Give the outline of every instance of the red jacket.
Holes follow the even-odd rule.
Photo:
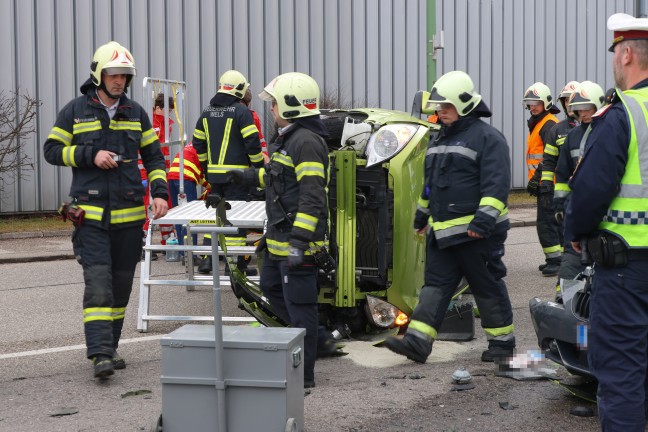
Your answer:
[[[200,163],[195,149],[191,142],[185,146],[183,151],[184,165],[184,180],[193,182],[206,188],[208,184],[204,177]],[[179,180],[180,176],[179,172],[180,164],[179,152],[173,160],[168,172],[167,177],[168,180]]]
[[[165,126],[164,128],[165,119],[163,115],[153,114],[153,118],[152,125],[155,132],[158,137],[158,139],[161,144],[166,142],[165,135]],[[170,165],[168,156],[170,154],[168,146],[161,145],[161,150],[165,158],[165,163],[168,171]],[[142,164],[141,157],[138,160],[138,168],[140,169],[141,179],[143,180],[147,180],[147,173]],[[173,120],[169,117],[169,132],[173,131],[172,130]]]
[[[260,120],[256,112],[250,108],[250,110],[252,114],[254,122],[257,127],[258,131],[259,139],[261,143],[262,153],[267,156],[268,156],[266,141],[263,135]]]

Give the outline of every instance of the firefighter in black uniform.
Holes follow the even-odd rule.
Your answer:
[[[591,131],[586,141],[582,158],[569,183],[571,194],[565,213],[565,235],[578,253],[586,246],[595,264],[590,303],[590,318],[587,336],[587,352],[589,365],[598,382],[597,399],[601,431],[645,432],[648,402],[648,246],[648,167],[645,162],[648,154],[648,115],[645,108],[648,102],[648,20],[620,13],[610,16],[606,25],[614,32],[612,65],[617,89],[616,101],[598,111],[592,120]]]
[[[129,51],[116,42],[110,42],[97,49],[92,60],[90,78],[80,87],[83,95],[68,103],[61,111],[44,145],[45,158],[50,164],[72,167],[73,176],[70,194],[72,201],[62,207],[63,214],[73,221],[75,228],[72,238],[74,252],[83,269],[85,288],[83,302],[83,316],[88,358],[94,361],[94,377],[105,378],[113,374],[115,369],[125,369],[126,363],[116,352],[132,287],[135,268],[140,259],[141,249],[141,227],[145,219],[144,193],[137,162],[139,151],[147,172],[153,198],[152,210],[155,219],[164,216],[168,209],[165,163],[156,134],[144,109],[124,94],[136,72],[133,57]]]
[[[242,101],[249,85],[245,77],[238,71],[229,70],[220,77],[218,90],[196,123],[193,136],[193,144],[214,196],[215,202],[223,198],[227,200],[240,200],[245,201],[250,199],[247,186],[229,182],[229,172],[233,169],[243,169],[251,166],[262,167],[264,162],[259,136],[259,132],[249,109]],[[245,246],[246,242],[247,230],[240,229],[237,235],[226,237],[226,246]],[[257,274],[256,269],[247,269],[249,260],[241,254],[237,261],[237,268],[249,276]],[[207,255],[200,264],[198,270],[202,273],[212,272],[212,260]],[[211,244],[208,235],[203,245]],[[206,205],[210,202],[208,195]]]
[[[572,175],[580,158],[583,147],[590,130],[589,127],[593,116],[599,108],[603,105],[605,98],[603,90],[599,85],[590,81],[584,81],[577,86],[576,90],[571,96],[569,102],[569,109],[574,113],[580,124],[569,132],[564,143],[560,148],[558,161],[555,171],[556,183],[553,204],[556,219],[562,228],[564,216],[564,209],[570,193],[568,182]],[[562,295],[560,287],[560,279],[567,280],[573,279],[584,270],[585,266],[581,263],[580,255],[574,251],[569,240],[565,240],[556,289],[556,301],[562,301]]]
[[[312,255],[324,248],[328,227],[328,204],[326,188],[329,180],[328,171],[329,167],[328,150],[324,137],[328,137],[328,131],[320,117],[319,105],[320,91],[314,79],[304,73],[293,72],[279,75],[267,85],[259,96],[263,99],[272,103],[272,112],[278,128],[278,135],[269,147],[270,162],[265,168],[258,170],[232,171],[233,177],[240,183],[265,187],[267,223],[263,264],[261,271],[260,287],[277,314],[292,326],[306,329],[305,342],[304,387],[315,387],[314,366],[318,351],[327,350],[322,347],[328,345],[335,349],[334,344],[319,325],[317,303],[318,294],[317,285],[318,268]]]
[[[503,135],[479,117],[491,117],[491,112],[475,91],[472,80],[464,71],[453,71],[441,76],[432,88],[429,103],[434,105],[443,126],[438,136],[429,144],[425,164],[425,184],[418,205],[414,226],[418,233],[427,232],[427,250],[425,280],[419,299],[406,332],[403,338],[389,337],[384,341],[386,348],[423,364],[429,355],[453,294],[463,275],[470,285],[481,315],[481,322],[489,343],[489,348],[482,353],[482,361],[501,360],[513,354],[515,343],[512,309],[506,286],[502,279],[506,274],[506,268],[502,260],[509,224],[507,202],[510,185],[510,168],[509,149]]]

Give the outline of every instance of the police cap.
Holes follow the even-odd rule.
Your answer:
[[[613,31],[613,37],[612,44],[608,50],[613,53],[615,45],[623,41],[630,40],[648,40],[648,18],[636,18],[630,15],[623,13],[617,13],[612,15],[608,18],[607,25],[608,29]]]

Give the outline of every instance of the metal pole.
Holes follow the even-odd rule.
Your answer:
[[[215,381],[217,400],[217,410],[218,422],[216,432],[227,432],[226,411],[226,401],[224,371],[223,357],[222,320],[221,292],[218,253],[218,239],[219,229],[214,229],[211,234],[212,236],[212,257],[211,255],[213,270],[213,297],[214,319],[215,349],[216,368],[215,371]]]

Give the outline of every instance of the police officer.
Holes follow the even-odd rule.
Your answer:
[[[531,115],[527,122],[529,133],[527,140],[527,167],[529,183],[527,189],[531,195],[537,197],[536,231],[545,256],[545,264],[538,266],[544,277],[554,276],[558,274],[562,251],[559,227],[554,217],[553,209],[543,206],[539,187],[543,169],[542,165],[545,143],[549,141],[552,129],[558,122],[555,115],[561,111],[553,104],[550,90],[543,82],[536,82],[526,89],[523,99],[524,103]]]
[[[594,117],[581,161],[570,182],[571,199],[566,208],[565,233],[578,253],[586,246],[595,263],[590,310],[588,361],[599,383],[597,397],[600,424],[603,431],[644,431],[646,426],[648,345],[648,206],[648,166],[644,163],[648,150],[648,118],[645,107],[648,102],[648,19],[618,13],[609,17],[607,27],[615,33],[610,50],[614,53],[612,63],[617,92],[616,101],[600,110]]]
[[[561,226],[563,221],[565,204],[569,198],[570,191],[568,182],[572,175],[580,158],[582,149],[589,133],[592,117],[603,104],[605,100],[603,89],[597,84],[590,81],[585,81],[577,85],[568,102],[570,112],[574,113],[580,124],[569,132],[563,144],[559,148],[559,155],[555,173],[556,183],[553,204],[556,219]],[[581,261],[579,254],[574,251],[569,240],[563,242],[564,250],[562,255],[556,290],[556,301],[562,301],[562,295],[560,287],[560,279],[566,280],[573,279],[584,270],[585,266]],[[543,162],[543,177],[545,172]]]
[[[249,85],[245,77],[238,71],[228,70],[220,77],[218,90],[196,123],[193,136],[193,144],[214,196],[214,204],[222,198],[229,200],[249,200],[248,190],[247,186],[229,182],[229,170],[246,168],[250,166],[261,167],[264,161],[259,138],[259,132],[249,109],[242,101]],[[226,246],[245,246],[247,231],[241,228],[236,235],[226,237]],[[256,269],[248,268],[249,260],[242,256],[238,256],[237,268],[249,276],[257,274]],[[198,268],[199,273],[209,273],[212,269],[212,259],[205,257]],[[209,240],[202,244],[212,244]],[[210,202],[208,194],[206,205]]]
[[[144,109],[126,96],[125,92],[136,73],[134,59],[128,50],[116,42],[110,42],[96,49],[90,68],[90,78],[80,87],[83,95],[68,103],[61,111],[44,145],[45,158],[50,164],[71,167],[73,175],[70,195],[73,200],[70,211],[74,214],[75,229],[72,238],[74,252],[83,268],[85,287],[83,302],[83,318],[88,358],[94,361],[94,376],[101,379],[112,375],[115,369],[124,369],[127,363],[116,352],[132,287],[135,268],[140,259],[141,245],[141,226],[145,219],[144,192],[137,163],[139,151],[146,169],[153,198],[152,210],[155,219],[164,216],[168,208],[168,198],[165,163],[156,134]]]
[[[390,337],[383,342],[387,348],[416,362],[425,363],[456,288],[464,275],[467,279],[481,314],[481,322],[489,343],[489,348],[482,353],[482,361],[495,361],[513,354],[515,342],[512,310],[506,286],[502,279],[506,274],[506,268],[502,261],[504,245],[509,227],[507,201],[510,185],[510,169],[509,148],[502,134],[479,117],[491,117],[491,112],[474,89],[473,82],[464,71],[451,71],[438,79],[431,91],[428,109],[436,110],[443,125],[439,134],[429,143],[425,164],[425,184],[418,205],[414,226],[419,234],[428,231],[425,282],[404,338]]]
[[[280,75],[270,82],[259,96],[272,104],[272,113],[278,128],[278,135],[269,147],[270,164],[260,170],[232,171],[237,181],[247,184],[265,187],[266,193],[267,230],[265,236],[266,248],[261,271],[260,287],[276,313],[292,326],[306,329],[305,342],[304,387],[315,387],[314,366],[319,346],[333,343],[319,326],[317,303],[317,278],[318,270],[312,254],[324,246],[328,229],[328,204],[326,188],[329,179],[328,149],[324,138],[328,136],[328,131],[319,114],[320,89],[314,79],[303,73],[291,72]]]

